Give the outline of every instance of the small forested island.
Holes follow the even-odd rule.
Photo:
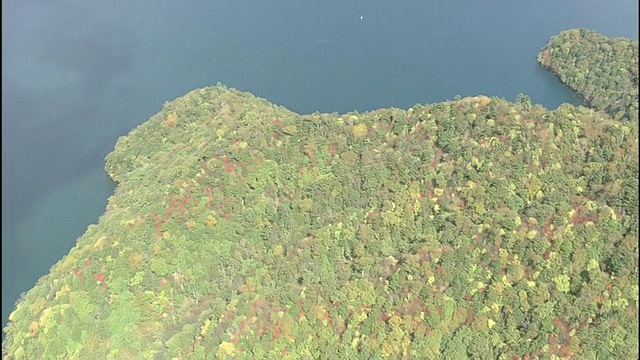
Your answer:
[[[540,61],[581,94],[593,108],[565,104],[550,111],[520,95],[515,102],[481,96],[403,109],[382,109],[364,113],[300,115],[266,101],[221,85],[195,90],[165,105],[159,113],[121,139],[106,160],[106,171],[119,184],[98,224],[90,226],[71,251],[18,302],[5,329],[4,359],[467,359],[633,359],[638,357],[638,207],[637,42],[607,38],[582,30],[572,30],[556,36],[540,53]]]

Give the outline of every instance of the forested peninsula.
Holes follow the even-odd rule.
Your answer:
[[[159,113],[119,140],[106,159],[106,171],[118,184],[98,225],[90,225],[75,247],[18,301],[5,330],[4,359],[365,359],[394,358],[429,359],[527,359],[538,358],[631,359],[638,357],[638,118],[627,109],[639,93],[625,81],[627,74],[637,84],[637,52],[610,50],[618,57],[613,68],[586,49],[586,37],[615,41],[577,29],[557,36],[540,52],[540,60],[586,99],[595,109],[565,104],[550,111],[520,95],[515,102],[480,96],[402,109],[381,109],[364,113],[300,115],[244,92],[221,85],[195,90],[165,105]],[[613,84],[600,84],[603,74],[620,73]]]
[[[547,46],[542,49],[538,56],[538,62],[557,76],[564,83],[573,90],[591,107],[608,112],[616,119],[638,121],[638,98],[639,88],[638,77],[639,45],[638,40],[632,40],[625,38],[609,38],[590,30],[582,29],[575,29],[563,32],[553,37]]]

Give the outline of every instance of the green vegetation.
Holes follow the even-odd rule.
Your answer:
[[[575,91],[585,100],[588,105],[598,110],[604,110],[616,119],[638,120],[638,77],[639,45],[638,40],[633,41],[626,38],[608,38],[589,30],[581,29],[574,29],[565,31],[551,38],[550,42],[544,47],[538,55],[538,62],[544,67],[559,77],[562,82]]]
[[[429,105],[417,105],[409,109],[382,109],[366,113],[299,115],[251,95],[221,86],[198,89],[166,105],[161,112],[120,140],[106,160],[106,170],[119,184],[98,224],[90,226],[74,248],[18,302],[7,327],[3,350],[5,359],[103,359],[172,358],[189,359],[440,358],[447,359],[578,358],[629,359],[638,357],[638,123],[617,121],[584,107],[564,105],[551,112],[520,95],[516,104],[482,96]]]

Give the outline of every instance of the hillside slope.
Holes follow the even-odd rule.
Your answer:
[[[105,359],[170,358],[306,359],[315,358],[518,358],[536,357],[635,358],[638,353],[638,132],[634,123],[615,121],[588,108],[563,105],[552,112],[520,98],[519,103],[481,96],[405,109],[382,109],[365,113],[300,115],[251,95],[218,85],[193,91],[169,103],[149,120],[118,141],[114,151],[106,159],[106,171],[119,184],[98,224],[90,226],[67,256],[60,260],[17,304],[6,328],[2,351],[6,359],[75,358]]]

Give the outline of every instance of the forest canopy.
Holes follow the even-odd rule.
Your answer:
[[[480,359],[579,358],[629,359],[638,357],[638,124],[613,118],[592,109],[564,104],[554,111],[533,104],[523,95],[515,102],[480,96],[404,109],[381,109],[364,113],[300,115],[255,96],[219,85],[195,90],[165,105],[160,112],[119,140],[106,159],[106,171],[119,184],[98,224],[90,226],[73,249],[18,302],[5,330],[4,359],[75,358],[110,359],[156,358],[221,359],[407,358]],[[597,103],[607,110],[620,105]]]

